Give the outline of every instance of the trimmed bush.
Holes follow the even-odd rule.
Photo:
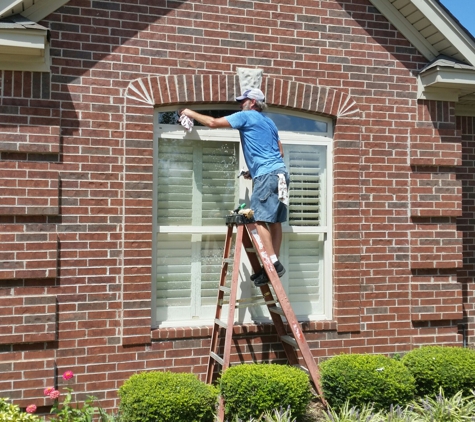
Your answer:
[[[9,403],[9,399],[5,398],[0,398],[0,422],[8,422],[12,421],[15,422],[39,422],[40,420],[36,415],[25,413],[20,410],[19,406]]]
[[[119,389],[118,393],[120,400],[119,410],[123,420],[129,422],[214,422],[218,392],[216,387],[202,383],[194,374],[165,372],[145,372],[131,376]]]
[[[401,362],[382,355],[358,354],[342,354],[320,363],[322,389],[326,400],[333,408],[340,409],[348,402],[349,406],[362,407],[371,403],[376,410],[388,408],[392,405],[404,405],[413,399],[415,390],[415,380],[409,371]]]
[[[292,417],[297,417],[303,415],[312,397],[309,379],[306,373],[296,367],[274,364],[242,364],[227,369],[223,374],[220,381],[220,392],[224,399],[226,416],[228,420],[240,419],[247,420],[260,417],[265,412],[273,411],[275,409],[285,409],[290,408]]]
[[[402,362],[414,376],[416,384],[416,394],[418,397],[438,395],[440,387],[446,396],[451,396],[460,391],[465,395],[469,395],[471,389],[475,389],[475,350],[457,347],[431,346],[424,346],[407,353],[403,358]]]

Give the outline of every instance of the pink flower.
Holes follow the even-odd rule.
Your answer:
[[[63,377],[64,380],[68,380],[72,378],[73,378],[74,374],[72,371],[68,370],[69,371],[64,372],[62,377]]]
[[[54,389],[50,392],[49,397],[52,399],[56,399],[60,396],[60,392],[57,390]]]
[[[29,405],[26,409],[26,412],[29,413],[33,413],[37,410],[37,406],[33,404]]]
[[[44,391],[44,395],[47,396],[49,396],[52,391],[54,391],[54,387],[47,387]]]

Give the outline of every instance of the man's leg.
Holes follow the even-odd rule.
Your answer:
[[[267,252],[269,256],[269,257],[275,254],[272,235],[266,222],[256,222],[257,230],[260,238],[263,244],[264,248]]]
[[[269,257],[274,261],[277,257],[277,260],[273,263],[279,277],[280,277],[285,273],[285,269],[278,259],[278,254],[280,250],[280,246],[282,239],[282,230],[281,223],[272,223],[268,225],[262,222],[256,222],[257,230],[262,243]],[[251,278],[256,286],[261,286],[268,283],[269,279],[265,271],[262,271],[251,276]],[[277,256],[272,259],[273,255]]]
[[[280,254],[280,249],[282,241],[282,224],[280,223],[270,223],[269,226],[272,242],[274,252],[276,255],[278,259]]]

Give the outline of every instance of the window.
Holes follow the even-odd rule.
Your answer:
[[[239,131],[232,129],[211,129],[196,125],[190,134],[177,124],[177,113],[173,109],[157,109],[154,142],[154,262],[153,266],[155,326],[209,325],[213,322],[226,228],[225,216],[238,205],[244,202],[249,204],[253,183],[237,177],[241,169],[246,167],[240,146]],[[280,259],[288,271],[281,280],[294,310],[300,320],[331,319],[331,161],[331,122],[317,116],[285,112],[274,108],[267,113],[277,124],[284,149],[284,160],[291,176],[289,217],[283,228],[284,234]],[[252,271],[244,253],[241,271],[240,298],[260,297],[260,290],[254,287],[249,277]],[[266,306],[240,308],[236,317],[239,322],[264,321],[269,319]],[[200,112],[210,114],[216,117],[229,114],[237,110],[228,106],[215,106],[212,110],[209,104],[206,109],[202,105]]]

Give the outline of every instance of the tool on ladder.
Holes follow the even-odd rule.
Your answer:
[[[296,317],[272,262],[263,245],[257,231],[257,226],[252,217],[252,210],[245,210],[242,205],[226,218],[227,232],[226,236],[219,284],[216,310],[211,339],[210,352],[207,370],[206,383],[212,383],[216,365],[220,364],[222,373],[229,368],[231,352],[233,328],[237,303],[237,290],[239,282],[239,269],[243,246],[255,274],[261,270],[261,262],[267,274],[275,294],[275,298],[268,284],[259,287],[264,300],[263,304],[267,306],[279,338],[281,342],[289,364],[300,367],[308,373],[323,405],[326,406],[321,387],[318,368],[303,333],[301,326]],[[225,330],[224,347],[222,355],[218,354],[220,335],[221,330]],[[218,421],[224,421],[224,403],[222,397],[218,409]],[[232,264],[232,275],[230,287],[226,286],[226,280],[229,264]],[[222,309],[226,302],[229,306],[226,322],[221,319]],[[236,233],[234,249],[234,258],[230,258],[234,228],[236,228]],[[229,300],[225,301],[225,295],[229,295]],[[283,319],[284,317],[287,323],[288,329]],[[290,333],[286,330],[290,329]]]

